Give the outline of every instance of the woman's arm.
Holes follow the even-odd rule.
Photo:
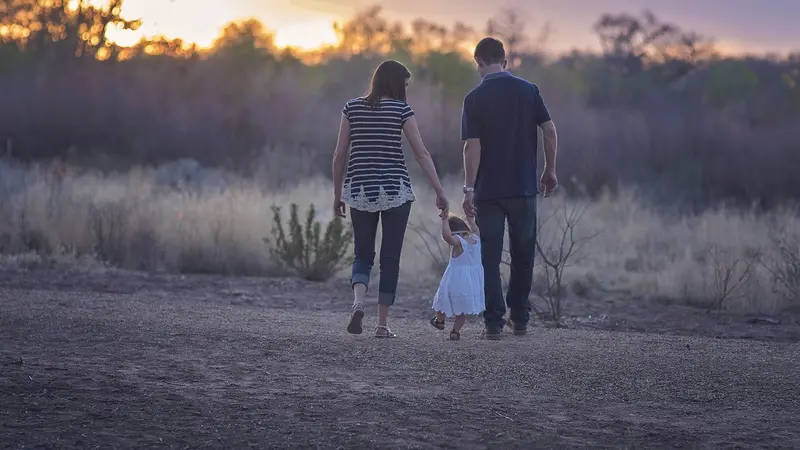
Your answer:
[[[442,214],[442,218],[441,231],[443,240],[451,246],[459,248],[461,247],[461,241],[457,237],[453,235],[451,230],[449,224],[448,218],[446,214]]]
[[[350,128],[348,118],[342,113],[337,143],[333,157],[332,170],[332,176],[334,184],[334,195],[337,200],[341,197],[345,172],[345,166],[350,144]]]
[[[415,116],[412,116],[405,121],[403,126],[403,130],[410,143],[415,159],[419,165],[429,182],[431,186],[440,197],[445,197],[445,192],[437,173],[430,154],[424,144],[420,134]]]

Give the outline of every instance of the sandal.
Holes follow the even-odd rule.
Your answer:
[[[359,302],[353,304],[353,311],[350,318],[347,328],[347,333],[359,335],[363,332],[362,322],[364,315],[363,304]]]
[[[385,326],[377,325],[375,331],[375,337],[378,338],[395,338],[396,334],[391,331],[388,327],[389,326]]]
[[[449,339],[449,340],[453,341],[457,341],[460,340],[460,331],[453,330],[450,332]]]
[[[437,320],[437,319],[436,315],[430,319],[429,323],[435,328],[439,330],[444,330],[445,328],[445,321],[443,320],[441,321]]]

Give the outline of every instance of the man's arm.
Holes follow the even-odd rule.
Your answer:
[[[476,181],[478,167],[480,160],[481,147],[479,130],[480,130],[478,111],[474,104],[474,97],[469,93],[464,99],[462,111],[461,130],[461,138],[464,142],[463,153],[465,173],[465,188],[473,188]]]
[[[481,151],[479,116],[478,111],[474,104],[470,95],[466,95],[464,102],[462,112],[461,137],[464,142],[463,155],[465,177],[464,184],[464,200],[462,206],[467,217],[473,216],[476,212],[474,204],[474,191],[480,159]]]
[[[554,123],[551,119],[539,125],[543,133],[544,155],[545,163],[544,170],[547,171],[549,170],[555,172],[556,166],[558,147],[558,138],[556,128]]]
[[[465,141],[463,149],[463,156],[465,177],[464,184],[465,188],[474,188],[476,180],[478,168],[480,163],[481,147],[480,139],[471,138]]]
[[[555,172],[558,146],[556,129],[551,117],[548,109],[541,95],[539,88],[534,83],[533,87],[534,109],[537,125],[542,129],[543,135],[545,159],[545,165],[544,170]]]

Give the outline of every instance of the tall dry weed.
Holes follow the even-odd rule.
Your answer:
[[[237,275],[269,275],[285,273],[262,242],[272,229],[272,206],[296,203],[303,210],[313,203],[317,208],[317,219],[324,223],[332,219],[330,181],[315,177],[281,190],[267,191],[263,182],[228,177],[224,187],[199,190],[160,183],[156,171],[137,169],[121,174],[78,173],[55,179],[47,167],[22,167],[0,163],[0,254],[55,254],[94,259],[121,268],[189,273],[215,273]],[[632,298],[657,297],[707,307],[729,288],[714,287],[715,265],[708,248],[724,248],[730,255],[760,255],[759,260],[771,263],[748,266],[748,276],[736,283],[735,295],[727,292],[721,308],[774,313],[797,303],[785,283],[793,273],[791,244],[775,245],[776,227],[786,230],[800,230],[800,220],[795,211],[785,210],[765,214],[749,211],[720,209],[693,216],[672,216],[645,205],[632,190],[622,190],[616,195],[609,194],[587,204],[574,233],[583,237],[602,229],[602,233],[583,245],[582,256],[563,271],[563,286],[579,286],[567,295],[592,296],[591,286],[601,286]],[[439,245],[437,228],[439,221],[431,193],[419,177],[414,179],[418,199],[412,209],[411,223],[421,231],[407,233],[401,268],[402,276],[436,283],[438,274],[431,270],[431,245]],[[546,218],[568,201],[559,197],[539,201],[539,215]],[[461,196],[458,179],[447,182],[452,203],[457,204]],[[540,260],[536,263],[537,279],[542,279],[544,268]],[[547,234],[551,223],[543,223],[541,234]],[[726,268],[718,265],[717,272],[725,279]]]

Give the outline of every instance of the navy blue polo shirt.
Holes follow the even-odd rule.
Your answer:
[[[481,82],[466,95],[463,103],[461,134],[462,140],[480,138],[481,147],[480,162],[475,185],[475,201],[489,201],[502,199],[535,196],[538,192],[537,158],[538,148],[537,126],[552,119],[536,85],[505,71],[486,75]]]

